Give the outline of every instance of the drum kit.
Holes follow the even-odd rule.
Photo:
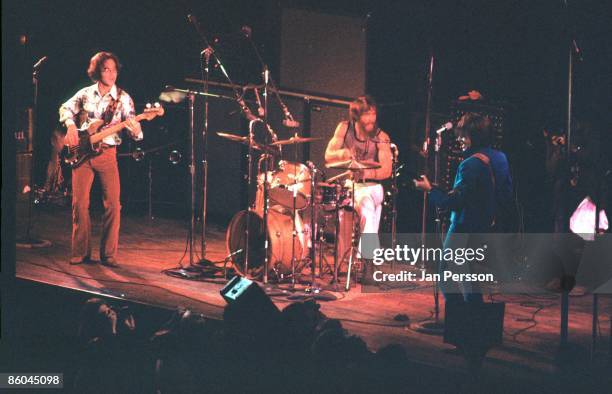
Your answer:
[[[300,163],[295,156],[294,161],[279,160],[279,147],[309,143],[320,139],[295,135],[289,139],[277,140],[266,145],[255,142],[253,138],[245,137],[229,133],[217,132],[220,137],[246,145],[251,144],[251,149],[262,153],[257,168],[255,199],[249,198],[249,208],[235,214],[228,227],[226,235],[226,246],[235,270],[242,275],[257,279],[266,278],[266,273],[274,276],[279,284],[288,279],[293,287],[306,267],[310,267],[311,280],[309,285],[314,292],[316,276],[321,278],[324,272],[333,274],[332,284],[338,284],[338,272],[343,262],[348,261],[346,290],[350,285],[350,272],[359,236],[357,213],[354,209],[354,189],[341,183],[348,176],[357,171],[380,168],[378,163],[352,160],[326,164],[326,168],[345,170],[342,174],[325,180],[322,171],[311,162]],[[327,253],[333,254],[333,267],[327,264]],[[324,262],[328,270],[324,270]]]

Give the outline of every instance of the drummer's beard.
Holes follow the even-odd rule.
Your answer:
[[[377,124],[376,122],[370,122],[362,123],[360,122],[361,129],[367,136],[368,137],[373,137],[375,136],[378,129]]]

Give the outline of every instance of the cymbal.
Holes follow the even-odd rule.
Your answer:
[[[229,140],[246,144],[248,144],[248,140],[246,136],[241,136],[229,133],[221,132],[217,132],[216,134],[221,137]]]
[[[380,164],[374,161],[364,160],[365,161],[349,160],[344,160],[346,161],[341,161],[329,163],[325,163],[327,168],[340,169],[355,171],[369,169],[376,169],[381,168]]]
[[[229,133],[221,132],[217,132],[216,134],[221,137],[232,141],[240,143],[244,145],[249,145],[248,137],[244,136],[241,136]],[[270,152],[274,151],[270,147],[261,145],[253,140],[252,142],[252,148],[261,151]]]
[[[297,137],[295,136],[285,140],[280,140],[272,143],[271,146],[287,145],[310,142],[320,140],[323,138],[319,137]]]

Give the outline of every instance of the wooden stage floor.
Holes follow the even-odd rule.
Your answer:
[[[210,317],[220,320],[225,303],[218,292],[225,282],[223,279],[207,280],[187,280],[164,275],[161,270],[177,266],[185,249],[187,226],[184,221],[161,219],[150,220],[123,215],[119,259],[121,269],[106,268],[98,264],[73,266],[68,264],[71,225],[69,208],[58,208],[37,213],[33,235],[52,241],[52,247],[37,249],[18,249],[16,270],[18,278],[168,308],[184,306]],[[465,367],[462,357],[450,352],[451,346],[443,344],[441,337],[419,333],[413,328],[416,323],[432,316],[433,310],[432,290],[429,285],[399,293],[362,293],[358,287],[346,293],[336,293],[337,301],[321,302],[321,309],[328,317],[340,319],[345,327],[353,334],[361,336],[373,351],[389,343],[400,343],[407,349],[410,359],[423,364],[463,371]],[[490,351],[483,369],[492,377],[521,376],[524,381],[536,381],[559,372],[556,360],[559,337],[560,297],[551,294],[541,296],[495,295],[494,300],[506,302],[503,345]],[[588,295],[570,295],[569,341],[580,351],[576,362],[582,364],[588,357],[591,340],[591,319],[592,297]],[[609,328],[612,302],[609,297],[600,297],[599,344],[600,358],[607,357]],[[208,229],[208,258],[214,261],[223,260],[226,254],[224,227],[210,225]],[[93,214],[94,246],[99,239],[99,214]],[[292,302],[283,296],[276,296],[272,298],[280,309]],[[410,321],[398,321],[394,318],[399,314],[407,315]],[[97,258],[95,247],[93,258]]]

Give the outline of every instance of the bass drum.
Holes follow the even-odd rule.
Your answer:
[[[231,254],[234,267],[239,274],[256,278],[261,277],[263,273],[265,246],[264,247],[265,238],[263,232],[263,218],[256,213],[243,210],[234,215],[228,227],[226,235],[226,244],[228,255]],[[268,215],[269,265],[269,271],[284,275],[291,272],[292,248],[292,235],[293,223],[290,215],[270,209]],[[298,235],[295,239],[296,272],[298,269],[307,255],[306,239],[299,216],[296,225]],[[249,218],[249,265],[247,273],[244,266],[247,220],[247,214]]]

